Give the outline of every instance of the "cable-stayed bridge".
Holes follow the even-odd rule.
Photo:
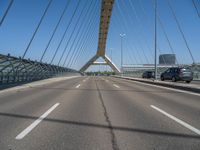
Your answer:
[[[11,150],[58,149],[62,150],[71,149],[92,150],[96,149],[103,150],[144,150],[155,149],[166,150],[170,149],[185,150],[200,150],[200,120],[199,116],[200,104],[199,100],[200,94],[200,53],[199,49],[200,21],[200,0],[194,0],[162,0],[86,0],[29,0],[8,0],[0,2],[0,123],[0,149]],[[172,81],[165,79],[161,81],[163,72],[167,72],[168,76],[172,74]],[[155,74],[146,79],[142,78],[147,71]],[[177,75],[172,70],[181,70]],[[179,82],[180,78],[185,80]],[[111,77],[106,74],[113,74]]]

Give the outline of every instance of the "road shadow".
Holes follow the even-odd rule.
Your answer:
[[[195,139],[200,140],[200,136],[196,135],[184,134],[180,133],[176,133],[160,131],[146,129],[134,128],[119,126],[110,126],[102,124],[91,123],[85,122],[76,121],[64,120],[48,118],[46,118],[42,121],[52,122],[53,123],[58,123],[62,124],[78,126],[90,128],[108,129],[111,129],[115,131],[120,131],[133,133],[148,134],[146,135],[162,136],[167,138],[170,137],[178,138]],[[34,121],[34,120],[38,119],[38,116],[31,116],[25,115],[15,114],[0,112],[0,116],[16,118],[21,119],[29,119]]]
[[[182,92],[175,91],[171,91],[161,90],[163,89],[159,90],[141,90],[125,89],[107,89],[99,88],[100,91],[105,92],[118,92],[120,91],[138,93],[180,93]],[[31,86],[29,87],[34,89],[49,90],[56,90],[71,91],[92,91],[90,92],[94,91],[98,91],[97,89],[93,88],[80,88],[82,87],[78,88],[62,88],[46,87],[31,87]]]

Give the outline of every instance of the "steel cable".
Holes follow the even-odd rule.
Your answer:
[[[57,65],[60,65],[60,63],[65,53],[69,43],[78,25],[80,20],[81,20],[81,18],[85,9],[87,5],[87,4],[86,2],[82,9],[80,14],[79,15],[79,16],[75,24],[74,28],[73,28],[71,33],[68,39],[65,47],[62,53],[58,63]]]
[[[94,16],[93,12],[89,13],[91,14],[91,16],[87,17],[89,18],[87,22],[88,22],[88,24],[84,24],[86,25],[82,27],[87,29],[84,30],[86,31],[82,32],[82,34],[80,36],[80,40],[78,41],[77,42],[73,52],[71,56],[69,62],[68,60],[67,68],[69,66],[71,62],[74,57],[75,53],[76,54],[78,50],[78,48],[77,48],[80,43],[83,39],[83,35],[87,33],[88,28],[86,28],[89,27],[90,26],[92,22],[92,13]],[[97,6],[96,4],[99,4],[97,3],[94,5]],[[95,6],[94,9],[96,8]],[[87,25],[87,27],[86,26]]]
[[[200,19],[200,13],[198,9],[197,5],[194,0],[192,0],[193,5],[195,10],[196,10],[198,16]]]
[[[71,0],[68,0],[68,1],[65,6],[64,10],[63,10],[59,19],[56,25],[50,38],[43,53],[40,59],[40,61],[41,63],[46,53],[48,48],[49,48],[51,42],[58,28],[58,26],[59,26],[62,19],[64,15],[67,10],[68,7]]]
[[[63,41],[70,26],[72,22],[72,20],[73,20],[76,13],[80,5],[80,2],[82,1],[79,0],[77,5],[76,6],[76,7],[69,21],[69,24],[67,25],[65,30],[59,43],[53,56],[51,60],[50,64],[52,64],[56,56],[61,45]]]
[[[89,20],[87,19],[86,19],[88,14],[90,10],[91,5],[92,7],[92,2],[94,1],[92,1],[89,6],[88,10],[87,11],[82,19],[83,22],[81,24],[77,30],[77,32],[73,41],[66,56],[64,60],[64,62],[62,66],[64,66],[65,65],[68,58],[72,50],[73,45],[74,47],[75,42],[77,39],[82,27],[84,26],[84,20]]]
[[[185,44],[190,55],[192,59],[193,63],[194,65],[195,63],[195,61],[190,48],[187,41],[184,33],[177,18],[177,17],[173,8],[172,5],[171,5],[169,0],[167,0],[168,4],[169,7],[172,13],[177,25],[179,30],[181,34]]]
[[[128,29],[127,25],[124,21],[124,26],[122,23],[118,18],[118,16],[115,16],[115,14],[112,15],[115,17],[115,20],[113,20],[113,23],[116,19],[116,25],[120,25],[120,27],[123,31],[124,28],[127,32],[128,30],[126,29]],[[140,58],[142,58],[140,54],[138,49],[137,49],[135,44],[130,44],[131,43],[127,37],[127,41],[128,45],[130,45],[131,49],[135,49],[139,57],[138,57],[143,64],[143,60]],[[134,47],[135,48],[132,47],[133,45]]]
[[[81,41],[82,42],[77,50],[74,55],[69,65],[70,68],[74,62],[76,57],[77,57],[77,54],[78,56],[81,50],[81,46],[82,47],[84,43],[84,39],[88,39],[87,38],[89,34],[89,30],[90,31],[95,22],[95,19],[93,19],[93,23],[91,20],[87,27],[86,31],[83,35]],[[98,16],[97,15],[97,10],[95,14],[94,16]],[[97,17],[93,17],[95,18]],[[92,33],[94,33],[93,31]]]
[[[136,19],[140,25],[140,26],[142,30],[138,32],[141,32],[138,34],[142,35],[142,36],[144,40],[145,44],[150,51],[150,53],[153,59],[153,54],[147,40],[144,34],[144,25],[143,25],[139,16],[137,13],[136,9],[133,2],[130,0],[129,1],[130,5],[134,13]]]
[[[128,32],[127,28],[128,30],[128,26],[125,19],[123,19],[127,17],[123,16],[122,10],[121,10],[119,5],[117,2],[117,7],[119,11],[119,15],[120,14],[123,21],[124,22],[124,26]],[[137,41],[137,42],[140,46],[141,51],[142,50],[144,58],[146,59],[147,63],[149,63],[149,61],[144,51],[143,47],[142,47],[140,42],[138,38]],[[136,34],[135,30],[133,30],[135,35],[136,35]],[[116,18],[117,18],[117,17],[116,16]]]
[[[89,52],[90,52],[91,55],[91,52],[89,51],[86,51],[87,47],[90,45],[91,47],[96,46],[96,48],[94,48],[96,54],[97,46],[95,43],[96,43],[95,41],[96,39],[94,38],[97,33],[98,35],[98,30],[96,34],[95,32],[96,27],[95,29],[95,27],[99,25],[99,24],[95,26],[94,26],[93,30],[90,31],[92,31],[90,35],[89,34],[87,39],[85,39],[85,41],[82,47],[81,46],[81,51],[75,60],[74,65],[77,61],[78,60],[80,61],[78,62],[82,65],[85,64],[81,61],[83,60],[78,59],[81,57],[79,56],[83,56],[81,58],[85,60],[85,58],[87,55],[90,60],[89,56],[90,58]]]
[[[38,30],[39,29],[42,22],[43,21],[46,14],[52,2],[52,0],[49,0],[48,5],[47,5],[43,14],[34,32],[25,50],[23,54],[22,58],[24,58],[28,51],[30,47],[30,45],[31,45],[34,38]]]
[[[11,7],[14,1],[15,0],[10,0],[10,2],[2,18],[0,22],[0,27],[2,25]]]

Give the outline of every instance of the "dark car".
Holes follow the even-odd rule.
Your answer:
[[[167,80],[172,80],[173,82],[180,81],[187,81],[185,82],[190,83],[193,79],[193,71],[192,73],[191,69],[187,68],[173,67],[174,68],[170,68],[166,70],[166,71],[162,73],[160,77],[162,81]]]
[[[154,71],[146,71],[142,74],[142,78],[154,78]]]

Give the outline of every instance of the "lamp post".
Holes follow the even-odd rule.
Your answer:
[[[110,58],[111,60],[112,63],[112,52],[113,48],[110,48],[111,54]],[[112,72],[112,67],[111,70]]]
[[[126,35],[124,34],[120,34],[121,40],[121,75],[123,75],[123,37]]]
[[[155,0],[155,67],[154,65],[155,69],[155,75],[154,73],[155,77],[155,80],[157,80],[157,0]]]

